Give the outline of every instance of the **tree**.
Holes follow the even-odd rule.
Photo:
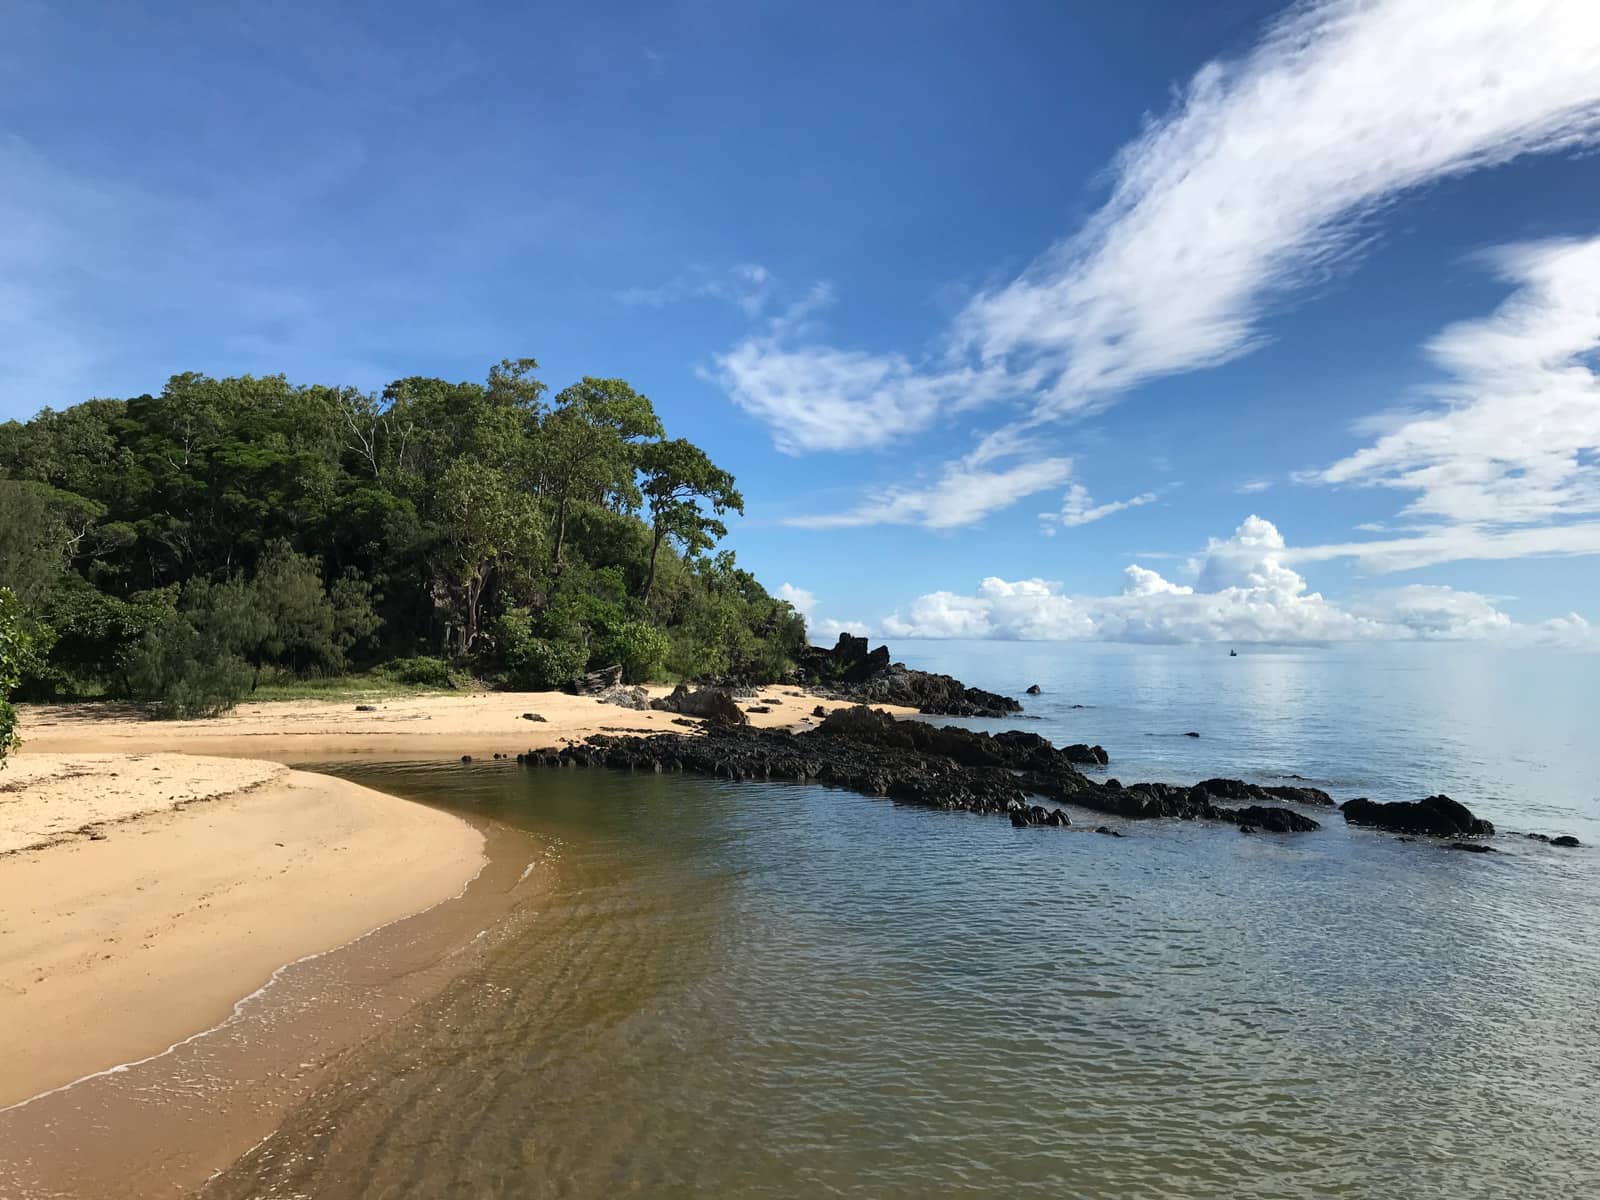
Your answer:
[[[458,605],[458,653],[471,653],[480,631],[482,603],[499,570],[533,560],[543,541],[542,522],[533,498],[516,490],[502,472],[463,457],[452,464],[438,481],[436,492],[440,539],[446,562],[446,572]]]
[[[688,557],[708,549],[727,533],[724,523],[702,512],[700,501],[708,502],[717,516],[731,510],[743,513],[743,500],[730,474],[714,465],[701,449],[682,439],[657,441],[641,448],[639,457],[643,480],[642,491],[651,511],[652,538],[647,575],[641,598],[648,604],[654,587],[659,551],[664,540],[671,536],[682,544]]]
[[[622,380],[587,377],[556,395],[556,408],[542,424],[542,484],[555,509],[555,536],[552,557],[556,570],[560,569],[570,506],[576,502],[613,500],[630,512],[639,504],[634,478],[639,440],[662,437],[663,429],[650,401]]]
[[[6,754],[17,745],[15,711],[10,702],[9,696],[20,681],[20,666],[24,648],[19,624],[16,601],[9,589],[0,588],[0,766],[4,765]]]

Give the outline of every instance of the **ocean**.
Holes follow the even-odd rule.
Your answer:
[[[1410,800],[1443,790],[1500,826],[1496,854],[1465,854],[1346,825],[1323,811],[1321,832],[1277,838],[1199,822],[1122,823],[1120,840],[1071,829],[1015,829],[1003,818],[920,810],[825,788],[588,771],[526,771],[511,763],[339,767],[361,782],[527,829],[547,850],[538,902],[474,969],[352,1054],[274,1136],[208,1186],[207,1197],[1350,1197],[1567,1197],[1600,1194],[1600,851],[1600,753],[1593,740],[1592,660],[1441,645],[1283,651],[921,642],[894,647],[906,662],[1012,695],[1037,682],[1022,718],[960,723],[1105,745],[1108,777],[1186,783],[1221,774],[1269,784],[1299,777],[1336,795]],[[1514,835],[1575,833],[1586,846],[1564,851]]]

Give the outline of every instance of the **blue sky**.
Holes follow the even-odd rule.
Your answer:
[[[497,358],[533,354],[555,388],[582,374],[625,376],[741,480],[748,508],[732,539],[742,561],[808,609],[819,634],[843,622],[890,635],[1270,641],[1445,637],[1593,648],[1599,642],[1600,462],[1600,12],[1587,0],[1194,5],[1135,1],[1115,5],[963,4],[334,5],[0,5],[0,417],[158,388],[175,371],[266,372],[372,388],[413,372],[479,379]]]

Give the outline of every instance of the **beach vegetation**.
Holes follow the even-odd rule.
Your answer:
[[[451,687],[474,679],[521,690],[560,687],[589,671],[618,665],[629,682],[716,675],[766,681],[787,672],[804,640],[804,622],[721,549],[729,518],[745,508],[734,479],[699,446],[668,436],[650,400],[621,378],[585,377],[551,396],[531,357],[497,362],[482,383],[409,376],[375,392],[268,376],[174,375],[159,394],[100,400],[0,425],[0,575],[14,594],[17,685],[30,700],[98,696],[143,700],[163,715],[192,716],[224,711],[247,694],[358,677],[377,687]]]

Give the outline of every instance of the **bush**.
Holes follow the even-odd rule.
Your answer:
[[[422,656],[394,660],[388,667],[389,673],[400,683],[411,685],[449,688],[453,686],[449,664],[438,658]]]
[[[149,632],[131,657],[129,679],[133,696],[151,702],[157,715],[167,718],[200,718],[217,716],[232,709],[251,687],[255,673],[252,666],[230,648],[204,610],[197,612],[174,611],[155,629]]]
[[[0,588],[0,766],[7,754],[17,743],[15,731],[15,713],[9,701],[11,691],[19,681],[23,643],[18,626],[16,601],[9,589]]]
[[[623,668],[623,677],[626,682],[637,683],[652,680],[659,676],[669,648],[669,639],[665,633],[651,625],[637,621],[621,621],[602,633],[593,645],[589,660],[601,666],[620,664]]]

